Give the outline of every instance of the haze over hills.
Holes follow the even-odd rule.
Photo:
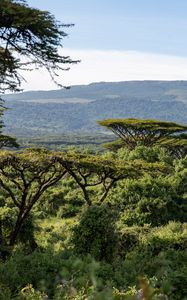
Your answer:
[[[4,120],[7,132],[19,136],[28,136],[57,135],[65,133],[81,133],[103,131],[96,123],[97,120],[109,118],[125,118],[129,117],[142,118],[148,118],[172,121],[187,124],[187,81],[129,81],[127,82],[104,82],[73,86],[67,90],[62,89],[49,91],[33,91],[7,95],[2,97],[6,100],[6,106],[12,109],[5,112]]]

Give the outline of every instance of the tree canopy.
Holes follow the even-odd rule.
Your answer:
[[[0,200],[0,206],[7,208],[14,207],[15,221],[10,234],[9,241],[10,246],[14,245],[21,229],[25,221],[28,217],[34,205],[41,200],[45,192],[67,176],[71,176],[81,190],[83,198],[88,206],[95,204],[101,205],[106,198],[109,192],[117,181],[128,178],[138,178],[143,176],[144,172],[159,173],[168,172],[164,164],[156,163],[149,163],[139,160],[131,162],[127,161],[121,161],[113,159],[108,159],[95,155],[89,155],[77,153],[71,153],[49,152],[46,150],[32,150],[30,149],[20,153],[4,151],[0,152],[0,186],[1,194],[4,195],[2,202]],[[0,232],[0,238],[3,242],[3,239]],[[2,231],[0,223],[0,231]]]
[[[187,154],[187,134],[183,133],[181,134],[180,134],[173,136],[167,138],[162,141],[161,146],[165,148],[172,154],[178,158],[182,158],[186,156]]]
[[[176,148],[182,145],[184,151],[187,144],[186,134],[184,134],[187,130],[187,126],[178,124],[173,122],[167,122],[155,120],[126,119],[106,119],[108,120],[98,121],[99,125],[106,127],[114,132],[120,139],[106,145],[109,148],[117,149],[121,147],[125,146],[132,150],[134,148],[138,145],[152,146],[158,144],[169,148],[173,147],[172,149]]]
[[[7,90],[15,91],[19,90],[23,78],[19,72],[21,70],[31,70],[35,68],[45,67],[50,74],[52,79],[56,82],[57,70],[68,70],[69,68],[63,66],[68,66],[73,63],[77,63],[77,60],[73,60],[68,56],[61,56],[58,51],[61,46],[62,48],[62,39],[68,35],[62,29],[68,26],[72,26],[72,24],[60,24],[49,12],[29,7],[25,1],[17,0],[1,0],[0,3],[0,81],[0,92],[3,92]]]
[[[124,161],[117,159],[109,159],[102,157],[99,155],[89,155],[77,153],[69,154],[61,156],[58,156],[58,160],[61,164],[73,178],[81,190],[85,201],[87,205],[91,206],[93,203],[97,203],[97,205],[101,205],[106,198],[109,192],[116,182],[123,179],[130,178],[132,179],[141,177],[145,172],[167,172],[167,168],[163,165],[159,163],[147,163],[141,160],[135,160],[132,162]],[[99,189],[99,194],[95,190],[97,186]]]
[[[25,219],[27,218],[34,204],[40,199],[44,192],[56,183],[62,178],[63,178],[67,171],[62,168],[61,165],[56,162],[56,158],[52,155],[42,151],[27,151],[23,153],[18,154],[10,152],[2,151],[0,155],[0,180],[1,192],[4,191],[5,197],[5,206],[9,207],[8,206],[8,202],[11,202],[17,212],[16,220],[11,233],[10,240],[10,245],[14,244],[17,237]]]
[[[14,137],[9,137],[11,136],[4,135],[2,131],[4,127],[4,124],[2,118],[4,111],[6,108],[4,107],[4,103],[3,99],[0,98],[0,149],[9,147],[12,148],[10,147],[15,147],[17,148],[19,146]]]

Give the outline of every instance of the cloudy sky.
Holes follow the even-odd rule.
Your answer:
[[[81,59],[81,63],[72,67],[70,71],[61,73],[61,81],[64,85],[85,84],[92,82],[105,81],[146,80],[187,80],[187,42],[186,38],[187,30],[187,0],[115,0],[71,0],[29,0],[27,2],[31,6],[50,11],[58,20],[64,23],[75,23],[74,27],[65,30],[70,35],[65,39],[63,44],[64,48],[60,50],[62,54],[69,55],[75,59]],[[27,83],[23,83],[23,87],[28,90],[35,89],[51,89],[55,87],[43,70],[26,74]]]

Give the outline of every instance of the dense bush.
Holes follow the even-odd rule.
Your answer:
[[[14,299],[14,295],[19,294],[23,288],[25,292],[24,299],[35,300],[34,295],[38,295],[47,294],[49,298],[54,300],[69,299],[91,300],[116,299],[129,299],[126,295],[135,295],[141,287],[138,280],[139,276],[147,278],[153,288],[163,295],[167,295],[168,299],[177,300],[186,299],[187,292],[186,288],[187,284],[186,280],[187,269],[186,271],[187,259],[186,251],[187,231],[186,224],[172,222],[166,226],[156,228],[152,229],[147,227],[141,229],[137,227],[120,229],[124,243],[122,246],[126,249],[124,255],[116,257],[115,262],[95,262],[91,256],[85,255],[81,258],[74,254],[69,250],[55,252],[49,249],[37,250],[29,254],[18,248],[13,255],[4,262],[0,262],[0,273],[1,299],[4,300]],[[147,299],[161,299],[155,296]],[[25,297],[30,294],[30,298]],[[18,300],[22,299],[19,295]]]
[[[139,244],[142,237],[146,237],[150,232],[151,231],[151,227],[149,226],[145,226],[141,227],[137,226],[127,227],[129,226],[124,226],[121,221],[118,222],[119,232],[119,244],[118,253],[120,257],[125,258],[125,255],[134,249]]]
[[[115,212],[106,206],[92,206],[87,209],[83,214],[80,219],[79,223],[74,229],[72,240],[76,253],[85,254],[91,254],[95,259],[101,260],[112,261],[114,258],[117,249],[118,239],[115,226]]]
[[[38,251],[38,250],[26,255],[23,250],[18,250],[4,263],[0,262],[0,284],[2,295],[1,299],[5,300],[13,299],[13,295],[19,294],[22,289],[23,291],[19,299],[27,299],[31,300],[40,299],[44,299],[35,296],[49,295],[49,299],[85,299],[86,296],[97,297],[93,299],[108,299],[106,295],[112,295],[112,286],[109,282],[111,275],[108,278],[108,282],[102,279],[102,273],[105,268],[105,264],[102,265],[94,261],[91,256],[86,256],[81,259],[76,256],[71,252],[55,253],[49,249],[44,250],[46,251]],[[108,270],[112,268],[109,265]]]
[[[187,222],[187,206],[185,186],[185,182],[187,177],[183,175],[183,171],[179,175],[175,170],[174,174],[166,176],[152,177],[149,175],[145,175],[141,180],[128,180],[118,183],[115,189],[110,195],[110,202],[120,208],[121,221],[129,226],[133,226],[134,224],[142,226],[145,224],[149,224],[152,226],[158,226],[166,224],[170,221],[176,221]]]
[[[130,160],[141,159],[147,162],[153,163],[154,162],[164,162],[172,166],[174,159],[175,158],[168,154],[166,150],[158,146],[148,147],[141,145],[142,146],[137,146],[136,148],[131,151],[130,151],[126,148],[122,148],[118,150],[117,154],[117,158],[118,157],[125,160]]]
[[[171,299],[186,299],[187,291],[187,276],[186,278],[187,270],[187,254],[186,250],[187,246],[187,225],[179,223],[172,222],[166,226],[154,229],[153,229],[146,235],[142,236],[136,248],[129,252],[126,256],[123,267],[126,271],[124,276],[131,286],[137,279],[137,276],[141,276],[143,275],[150,279],[152,283]]]

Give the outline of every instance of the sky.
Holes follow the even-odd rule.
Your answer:
[[[58,50],[64,55],[69,55],[74,59],[80,59],[81,63],[72,67],[70,71],[59,74],[63,85],[86,84],[98,81],[152,80],[187,80],[187,0],[87,0],[28,0],[27,2],[30,6],[49,11],[60,21],[65,24],[74,23],[73,27],[64,29],[69,35],[63,40],[63,49]],[[22,85],[26,90],[35,89],[51,89],[56,87],[43,70],[25,75],[27,82]]]

